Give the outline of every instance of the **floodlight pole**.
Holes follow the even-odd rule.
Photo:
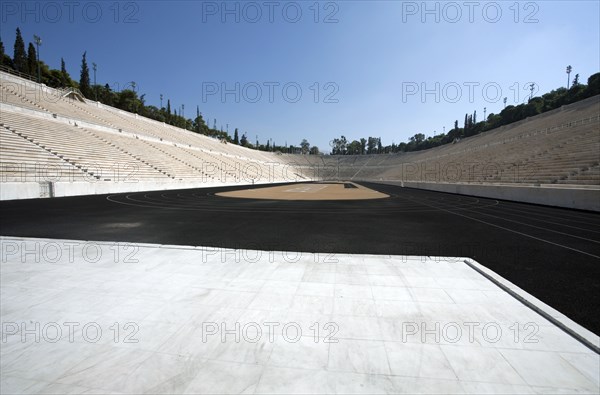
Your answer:
[[[34,39],[37,49],[37,59],[38,83],[41,83],[41,79],[40,62],[39,47],[42,43],[42,41],[40,37],[36,35],[34,35]]]
[[[530,100],[531,100],[533,96],[534,86],[535,88],[535,83],[531,83],[530,88],[531,93],[530,96]]]
[[[570,74],[572,70],[572,66],[570,65],[568,65],[566,69],[566,74],[567,72],[568,78],[567,89],[570,89]]]
[[[488,108],[484,107],[484,119],[483,119],[485,123],[487,118],[486,117],[486,113],[487,109]]]
[[[163,107],[163,94],[160,94],[160,106],[162,110]]]

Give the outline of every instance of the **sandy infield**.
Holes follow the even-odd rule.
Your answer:
[[[327,183],[305,184],[295,184],[282,186],[252,189],[244,189],[228,192],[217,193],[216,196],[240,198],[279,200],[357,200],[380,199],[389,197],[390,196],[356,184],[347,182],[345,183]],[[347,188],[344,184],[350,184],[355,187]]]

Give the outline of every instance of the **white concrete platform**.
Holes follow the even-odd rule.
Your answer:
[[[0,367],[1,393],[369,393],[599,393],[600,356],[517,300],[459,258],[447,258],[291,253],[148,245],[135,245],[1,237],[1,317]],[[584,337],[598,346],[598,336],[583,332]],[[545,312],[552,317],[561,316],[553,311]]]

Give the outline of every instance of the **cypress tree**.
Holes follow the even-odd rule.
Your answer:
[[[239,138],[238,129],[236,128],[234,132],[234,137],[233,142],[238,145],[239,145]]]
[[[4,56],[5,52],[4,45],[1,39],[0,40],[0,65],[3,65],[4,63]]]
[[[19,27],[16,30],[16,36],[14,45],[14,49],[13,62],[15,70],[25,73],[29,72],[27,65],[27,58],[25,50],[25,46]]]
[[[4,45],[1,39],[0,40],[0,65],[13,68],[13,64],[12,59],[6,52]]]
[[[72,85],[70,83],[71,80],[66,68],[65,62],[63,58],[61,58],[61,77],[63,86],[68,86]]]
[[[36,75],[37,71],[37,59],[36,50],[33,44],[29,42],[28,50],[27,63],[29,74],[33,76]]]
[[[196,131],[197,133],[201,133],[201,119],[200,114],[199,107],[197,104],[196,121]]]
[[[89,70],[86,59],[87,51],[83,53],[80,76],[80,90],[82,94],[86,97],[90,97],[90,79]]]

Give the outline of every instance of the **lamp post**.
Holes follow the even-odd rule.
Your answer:
[[[34,35],[34,39],[37,49],[36,51],[37,55],[38,83],[41,83],[41,79],[40,62],[39,47],[42,43],[42,41],[40,37],[36,35]]]
[[[531,83],[530,85],[530,89],[531,93],[530,96],[530,100],[532,99],[534,90],[535,88],[535,83]]]
[[[94,86],[95,100],[98,101],[97,94],[97,86],[96,79],[97,65],[96,63],[92,63],[94,74]]]

